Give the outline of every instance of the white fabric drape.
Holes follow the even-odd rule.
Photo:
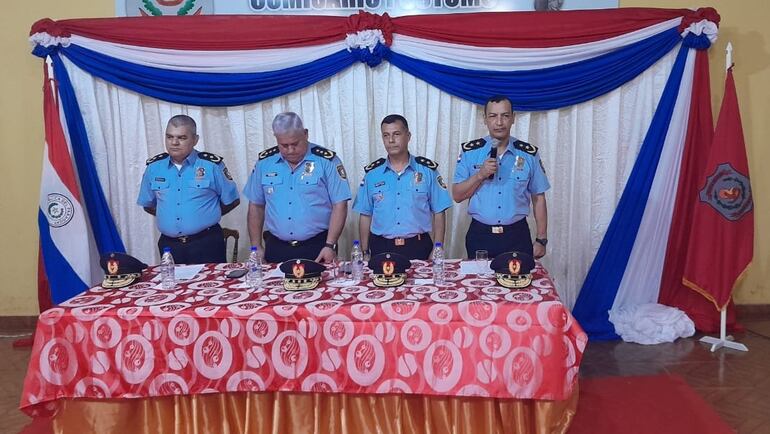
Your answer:
[[[657,302],[660,290],[660,284],[671,222],[679,180],[681,161],[685,143],[691,99],[696,50],[690,48],[688,55],[679,92],[663,147],[671,151],[661,155],[637,236],[637,240],[632,249],[626,269],[611,310],[615,311],[621,308],[653,303]]]
[[[283,97],[242,107],[208,108],[176,105],[143,96],[96,79],[65,60],[85,121],[100,179],[118,228],[129,253],[149,263],[158,263],[156,222],[135,203],[146,158],[164,151],[163,134],[166,122],[173,114],[186,113],[198,120],[200,139],[197,149],[221,154],[240,189],[244,186],[259,151],[276,144],[269,125],[275,115],[285,110],[296,111],[304,120],[312,142],[334,149],[344,162],[354,196],[366,164],[384,154],[378,125],[385,114],[401,113],[409,120],[412,136],[410,152],[436,160],[445,179],[451,180],[460,143],[486,135],[482,120],[482,107],[449,95],[386,63],[373,69],[360,63],[329,79]],[[514,135],[539,147],[552,188],[547,194],[549,213],[549,247],[543,262],[554,277],[560,295],[571,308],[611,218],[644,137],[674,60],[674,50],[631,82],[597,99],[559,110],[517,114]],[[469,222],[465,203],[455,205],[448,213],[446,242],[450,257],[464,257],[464,237]],[[249,244],[246,228],[246,202],[222,219],[222,225],[241,231],[240,257],[244,256]],[[342,255],[348,255],[350,243],[358,234],[358,215],[351,211],[340,242]]]

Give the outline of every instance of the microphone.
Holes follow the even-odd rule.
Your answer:
[[[492,141],[492,147],[490,151],[490,158],[498,159],[497,158],[497,146],[499,145],[500,141],[500,140],[493,138]],[[494,173],[490,175],[489,174],[488,180],[493,180],[495,175]]]

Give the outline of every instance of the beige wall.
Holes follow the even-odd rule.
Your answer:
[[[110,0],[73,0],[65,1],[44,0],[35,2],[11,2],[5,5],[0,24],[0,50],[6,57],[0,66],[3,78],[0,82],[0,163],[0,183],[5,186],[0,192],[2,207],[0,262],[0,315],[31,315],[37,313],[36,284],[37,252],[37,229],[36,225],[43,133],[42,126],[41,61],[28,53],[27,34],[31,24],[41,17],[61,18],[110,16],[114,15],[114,2]],[[770,303],[770,290],[767,283],[770,272],[770,193],[766,188],[770,183],[770,171],[765,172],[758,162],[769,160],[770,147],[764,145],[770,123],[762,120],[770,111],[770,72],[767,42],[770,32],[764,22],[770,15],[770,4],[762,0],[714,0],[710,3],[721,13],[722,21],[719,40],[711,53],[713,100],[715,107],[721,100],[724,72],[724,46],[729,39],[734,45],[735,74],[742,111],[755,195],[756,231],[755,258],[753,267],[735,296],[739,303]],[[690,7],[692,2],[681,0],[621,0],[621,6]]]
[[[36,290],[38,234],[37,227],[37,214],[43,139],[42,110],[42,71],[41,60],[31,55],[27,38],[30,27],[36,20],[46,17],[55,19],[85,17],[114,16],[114,0],[70,0],[66,1],[44,0],[37,1],[3,2],[3,10],[0,16],[0,50],[6,58],[0,63],[0,153],[0,183],[4,186],[0,191],[0,244],[0,315],[29,315],[37,313],[37,299]]]

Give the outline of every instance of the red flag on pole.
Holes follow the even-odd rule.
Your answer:
[[[694,211],[685,267],[682,280],[683,284],[698,292],[711,301],[719,311],[730,301],[733,290],[743,276],[753,257],[754,221],[753,204],[746,151],[735,85],[731,67],[727,72],[724,96],[704,173],[701,180],[703,184]]]

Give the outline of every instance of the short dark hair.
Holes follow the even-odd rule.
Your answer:
[[[409,131],[409,127],[406,118],[401,115],[397,114],[390,114],[385,117],[381,122],[381,126],[385,124],[392,124],[398,121],[400,121],[404,126],[407,131]]]
[[[487,99],[484,105],[484,112],[486,115],[488,105],[491,103],[497,103],[505,101],[509,102],[510,107],[511,105],[511,109],[513,112],[513,105],[512,101],[508,96],[502,95],[493,95]]]
[[[180,114],[176,115],[169,119],[168,124],[176,127],[188,126],[191,129],[193,134],[197,135],[197,125],[194,119],[186,115]]]

